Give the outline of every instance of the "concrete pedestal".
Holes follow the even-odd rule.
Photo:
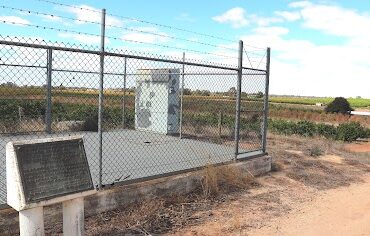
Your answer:
[[[19,211],[19,220],[20,232],[20,236],[43,236],[45,235],[44,228],[43,207],[35,207],[37,208],[33,208]]]
[[[80,236],[84,235],[84,201],[82,197],[63,202],[63,234],[66,236]]]

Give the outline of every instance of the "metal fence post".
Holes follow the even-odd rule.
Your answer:
[[[50,134],[52,130],[51,125],[52,127],[52,114],[51,116],[52,108],[52,97],[51,99],[52,93],[51,95],[52,89],[52,49],[48,48],[50,49],[47,49],[47,72],[46,91],[46,103],[45,122],[46,126],[45,128],[46,133]]]
[[[240,125],[240,120],[241,100],[241,86],[242,80],[243,60],[243,42],[241,39],[239,42],[239,48],[238,65],[237,82],[237,86],[236,93],[237,91],[236,98],[236,108],[235,127],[235,159],[236,159],[239,153]]]
[[[125,130],[126,126],[126,122],[125,120],[126,114],[126,88],[127,72],[127,59],[125,56],[124,61],[124,73],[123,84],[124,82],[123,89],[122,106],[122,126]]]
[[[270,66],[270,48],[267,48],[267,52],[266,75],[265,91],[264,104],[264,114],[263,137],[262,150],[265,154],[266,151],[267,141],[267,137],[268,119],[268,108],[269,88],[269,84]]]
[[[104,93],[103,95],[104,83],[104,56],[105,34],[105,20],[106,10],[104,9],[103,8],[101,18],[102,16],[101,25],[101,40],[100,61],[100,72],[99,93],[98,114],[98,128],[99,150],[99,189],[103,188],[102,187],[102,168],[103,146],[102,128],[103,116],[103,99]]]
[[[183,52],[183,56],[182,73],[182,79],[181,86],[180,109],[180,119],[179,134],[180,140],[182,137],[182,132],[183,116],[183,104],[184,88],[184,80],[185,58],[185,52]]]

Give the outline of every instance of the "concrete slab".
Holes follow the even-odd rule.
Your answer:
[[[149,132],[123,129],[103,133],[103,183],[107,185],[118,182],[137,179],[200,167],[209,164],[220,163],[234,159],[234,147],[189,139],[180,139],[176,137]],[[5,155],[5,146],[9,141],[33,139],[52,137],[59,137],[77,135],[83,135],[84,143],[87,156],[94,184],[97,185],[99,178],[99,155],[98,134],[94,132],[73,132],[75,133],[42,134],[7,136],[0,136],[0,163],[5,164],[0,166],[0,205],[6,203]],[[256,155],[261,153],[255,153],[244,154],[243,157]],[[242,152],[249,150],[240,150]]]

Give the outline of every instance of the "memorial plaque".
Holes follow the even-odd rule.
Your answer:
[[[71,140],[48,141],[48,142],[13,144],[16,157],[26,204],[50,199],[61,196],[94,189],[86,156],[82,139],[69,139]]]

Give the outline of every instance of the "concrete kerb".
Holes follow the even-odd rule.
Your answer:
[[[160,197],[175,193],[185,194],[190,192],[198,186],[201,179],[200,171],[195,171],[181,174],[147,181],[128,185],[114,186],[114,187],[102,190],[91,196],[86,197],[84,201],[85,207],[85,216],[91,216],[136,202],[138,200],[148,198],[155,196]],[[258,176],[268,172],[271,170],[271,157],[267,155],[259,156],[252,159],[230,163],[229,166],[249,172],[254,176]],[[19,232],[18,212],[12,209],[9,208],[0,210],[0,235],[7,235]],[[51,206],[45,207],[44,212],[46,221],[45,226],[55,223],[53,222],[63,222],[62,213],[62,204],[57,204]]]

